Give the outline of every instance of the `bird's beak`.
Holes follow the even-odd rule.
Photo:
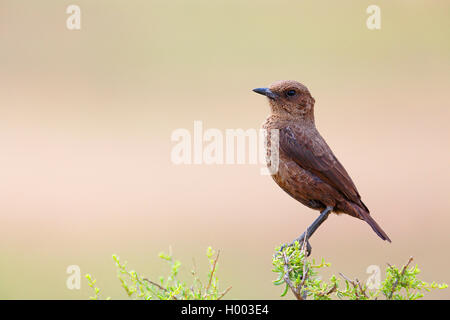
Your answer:
[[[271,89],[265,88],[257,88],[253,89],[253,91],[259,94],[264,95],[271,99],[275,99],[278,98],[278,95],[270,90]]]

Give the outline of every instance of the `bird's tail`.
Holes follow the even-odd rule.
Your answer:
[[[359,212],[361,218],[368,223],[375,232],[380,238],[389,242],[391,242],[390,238],[388,236],[378,224],[371,216],[368,212],[358,206],[358,214]]]

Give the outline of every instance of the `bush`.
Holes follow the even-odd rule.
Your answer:
[[[330,277],[328,282],[322,280],[319,274],[320,269],[329,267],[331,263],[327,263],[323,260],[317,264],[314,259],[309,262],[306,252],[306,248],[296,241],[293,246],[287,247],[282,250],[278,247],[272,261],[274,271],[278,277],[273,284],[286,286],[280,296],[285,296],[290,289],[296,299],[301,300],[309,299],[318,300],[344,299],[355,300],[374,300],[378,299],[397,300],[416,300],[422,298],[426,292],[436,289],[447,289],[447,284],[428,283],[416,278],[421,273],[417,266],[410,266],[413,260],[411,257],[401,269],[388,264],[385,278],[377,289],[371,289],[357,279],[352,280],[339,272],[340,278],[334,275]],[[223,291],[219,291],[217,272],[219,253],[208,247],[206,254],[209,265],[209,270],[203,282],[197,274],[195,265],[191,271],[192,278],[189,285],[178,278],[181,262],[173,258],[172,254],[160,253],[159,257],[167,262],[170,267],[168,276],[159,278],[158,282],[149,279],[128,268],[126,262],[122,263],[117,255],[113,255],[113,259],[117,268],[117,276],[128,297],[133,299],[156,300],[220,300],[230,291],[230,287]],[[89,298],[96,300],[100,298],[100,291],[91,275],[87,274],[88,285],[93,289],[95,294]]]
[[[434,289],[443,289],[448,287],[447,284],[428,283],[418,279],[417,276],[420,272],[417,266],[409,267],[414,258],[412,258],[400,269],[395,266],[389,265],[386,271],[386,278],[381,284],[379,289],[369,289],[366,285],[361,283],[358,279],[352,280],[340,273],[341,277],[344,281],[343,289],[340,285],[341,280],[334,275],[330,277],[329,282],[322,281],[318,274],[319,269],[331,266],[322,260],[320,264],[316,264],[314,260],[310,261],[308,260],[305,247],[296,242],[293,246],[287,247],[282,250],[278,247],[276,253],[273,258],[273,272],[277,273],[278,279],[274,281],[274,285],[286,285],[281,296],[285,296],[290,289],[291,291],[298,300],[304,300],[308,298],[315,300],[330,300],[334,298],[340,299],[359,300],[374,300],[378,299],[397,300],[415,300],[424,297],[424,292],[428,292]]]
[[[159,253],[159,257],[168,262],[170,269],[168,277],[159,277],[159,282],[152,281],[140,275],[136,271],[127,269],[127,262],[122,263],[117,255],[113,255],[113,259],[116,265],[119,281],[129,297],[133,299],[156,300],[220,300],[232,287],[228,287],[225,291],[220,292],[218,286],[217,270],[218,264],[219,252],[216,253],[211,247],[208,247],[206,255],[209,262],[209,270],[205,282],[202,282],[198,276],[194,266],[191,272],[192,277],[192,281],[190,285],[185,282],[178,279],[181,262],[173,259],[172,254]],[[100,289],[95,286],[96,280],[94,280],[90,274],[87,274],[88,285],[93,289],[95,294],[90,298],[94,300],[99,299]]]

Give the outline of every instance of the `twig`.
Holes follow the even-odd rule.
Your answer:
[[[153,285],[157,287],[161,290],[166,291],[164,292],[168,292],[168,290],[160,285],[146,278],[143,278],[143,280],[148,282]],[[176,300],[178,299],[174,296],[171,297],[175,300]]]
[[[206,289],[206,293],[208,292],[211,285],[212,279],[215,271],[216,265],[217,262],[220,254],[220,251],[218,251],[217,255],[213,263],[213,265],[209,279],[209,281]]]
[[[328,295],[329,295],[337,290],[337,287],[336,282],[331,289],[325,294]]]
[[[402,268],[400,275],[400,277],[398,277],[393,285],[391,292],[388,298],[389,300],[393,298],[392,297],[395,291],[398,284],[400,278],[401,279],[403,277],[406,270],[409,265],[413,260],[413,257],[410,257],[407,263]],[[391,267],[392,269],[392,266],[388,264],[390,268]]]
[[[143,278],[143,280],[148,282],[153,285],[166,292],[168,291],[167,289],[156,283],[146,278]]]
[[[220,293],[222,294],[216,299],[219,300],[226,294],[231,290],[232,286],[228,287],[224,292]]]
[[[306,229],[305,232],[305,237],[304,237],[301,249],[302,252],[303,250],[304,255],[303,268],[302,281],[300,285],[300,288],[304,288],[303,287],[308,277],[309,273],[309,268],[307,268],[307,261],[306,261],[308,256],[307,247],[307,243],[308,229]],[[307,292],[305,289],[303,296],[302,296],[305,301],[307,297]]]
[[[352,280],[345,276],[344,274],[340,273],[339,273],[341,276],[342,277],[353,286],[355,290],[355,294],[357,297],[357,298],[361,297],[361,293],[365,298],[369,298],[368,297],[366,293],[358,279]],[[360,295],[358,292],[358,287],[360,291]]]
[[[191,271],[192,276],[193,274],[194,280],[194,284],[190,287],[191,291],[194,295],[196,294],[194,288],[197,282],[200,286],[201,289],[203,286],[202,282],[201,281],[197,275],[197,269],[196,265],[195,260],[196,259],[192,258],[193,265],[193,269]],[[199,291],[201,295],[201,290],[199,290]]]
[[[368,297],[360,282],[358,279],[355,279],[356,282],[360,290],[360,291],[364,296],[364,297],[368,298]]]
[[[354,283],[355,282],[344,275],[345,274],[339,273],[342,278],[347,281],[353,285]]]
[[[290,279],[290,274],[291,270],[289,268],[289,262],[288,257],[287,257],[285,252],[283,250],[282,255],[283,253],[284,263],[284,274],[283,278],[286,283],[289,287],[293,293],[297,300],[304,300],[304,299],[298,290],[293,284]]]
[[[303,287],[308,277],[309,273],[309,268],[307,268],[305,262],[304,265],[302,277],[302,282],[300,283],[300,287]]]
[[[302,280],[299,286],[300,289],[303,288],[309,275],[309,268],[306,267],[306,257],[305,255],[305,260],[303,265],[303,269]],[[308,290],[304,290],[304,292],[302,296],[303,299],[306,300],[308,292],[306,291]]]
[[[316,295],[320,296],[327,296],[336,291],[337,289],[337,285],[335,284],[325,293],[326,292],[321,292]]]

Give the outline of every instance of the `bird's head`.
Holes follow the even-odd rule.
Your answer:
[[[271,108],[272,114],[285,118],[300,119],[310,120],[314,121],[314,99],[307,88],[299,82],[291,80],[285,80],[283,81],[278,81],[272,84],[267,88],[257,88],[252,90],[255,92],[264,95],[268,98]]]

